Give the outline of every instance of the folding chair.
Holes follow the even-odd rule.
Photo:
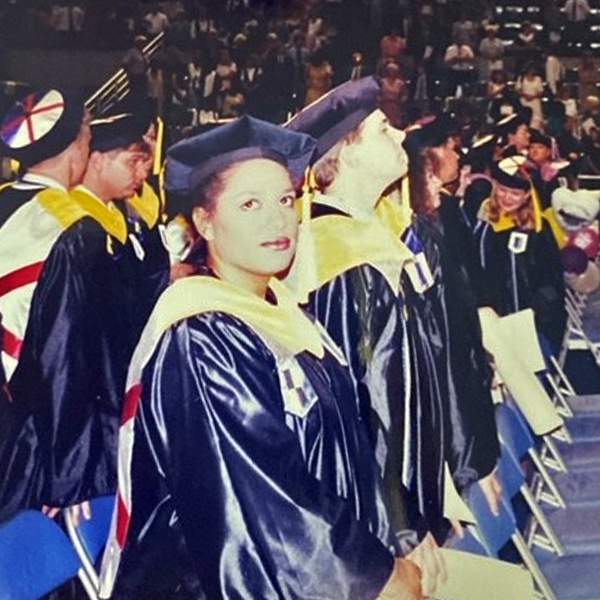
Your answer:
[[[65,521],[68,535],[72,542],[76,552],[95,591],[99,591],[100,583],[96,565],[105,546],[108,537],[115,501],[115,495],[94,498],[90,502],[91,518],[82,520],[76,526],[69,513],[65,510]]]
[[[499,434],[508,449],[519,464],[523,457],[529,457],[537,470],[532,480],[530,489],[536,502],[544,503],[550,507],[546,510],[542,509],[547,518],[538,522],[546,535],[551,540],[550,529],[564,548],[565,553],[591,554],[600,553],[600,522],[597,517],[600,513],[600,469],[593,469],[549,475],[534,446],[534,440],[524,421],[518,417],[518,413],[506,405],[497,405],[496,412]],[[535,528],[532,535],[538,534]],[[542,526],[543,521],[549,525]]]
[[[507,501],[501,501],[499,516],[493,515],[479,484],[477,482],[468,489],[468,503],[477,520],[477,526],[482,540],[490,555],[500,558],[500,553],[509,542],[513,543],[521,559],[532,575],[535,585],[541,596],[547,600],[558,600],[558,599],[531,552],[524,538],[518,530],[515,516]]]
[[[600,596],[600,555],[572,556],[558,556],[538,548],[530,549],[517,529],[515,514],[507,501],[502,502],[499,515],[493,516],[479,484],[474,484],[469,491],[469,505],[477,520],[478,529],[482,539],[493,555],[497,556],[508,543],[512,542],[524,564],[530,572],[537,588],[536,595],[548,600],[598,600]]]
[[[77,555],[67,536],[56,523],[40,512],[32,510],[20,512],[15,518],[0,526],[0,597],[4,600],[38,600],[72,579],[78,576],[91,599],[96,597],[90,586],[87,576]]]
[[[498,475],[506,498],[511,500],[520,493],[532,514],[525,532],[528,547],[537,546],[561,556],[566,552],[562,544],[527,484],[525,477],[520,465],[501,439],[501,455],[498,465]]]
[[[519,415],[517,407],[511,408],[507,402],[496,406],[496,419],[499,435],[519,464],[524,457],[528,457],[534,465],[536,472],[533,478],[531,488],[535,498],[539,502],[545,502],[551,506],[559,508],[565,508],[566,504],[562,495],[544,462],[541,458],[537,450],[534,438],[525,421]]]

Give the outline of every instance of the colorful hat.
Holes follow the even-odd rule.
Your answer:
[[[34,165],[61,153],[77,138],[84,119],[84,105],[82,99],[77,95],[57,89],[47,89],[29,94],[15,104],[5,116],[0,127],[0,153],[20,161],[26,166]]]
[[[90,152],[107,152],[117,149],[124,149],[137,142],[141,142],[144,134],[148,129],[150,122],[150,118],[146,115],[144,119],[140,114],[124,113],[94,120],[90,124],[92,137],[90,147]]]
[[[316,139],[317,143],[317,148],[314,159],[318,160],[340,141],[359,126],[378,106],[380,87],[375,77],[366,77],[356,80],[347,82],[335,88],[302,110],[284,125],[286,129],[307,134]]]
[[[179,142],[167,151],[166,188],[169,192],[185,195],[192,193],[200,183],[210,176],[236,163],[258,158],[268,158],[288,167],[295,185],[300,185],[311,160],[315,147],[315,141],[308,135],[287,130],[281,127],[246,115],[228,123]]]

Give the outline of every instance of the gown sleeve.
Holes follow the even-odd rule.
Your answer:
[[[531,306],[536,316],[536,320],[540,332],[546,336],[551,343],[555,352],[560,349],[566,328],[567,316],[565,306],[565,284],[559,249],[548,223],[544,220],[542,231],[536,235],[537,238],[530,268],[532,283]]]
[[[335,493],[335,482],[313,476],[306,465],[318,459],[316,447],[309,440],[327,437],[326,408],[319,399],[299,421],[285,409],[274,357],[254,332],[235,318],[212,312],[186,321],[166,334],[142,381],[144,390],[137,420],[132,468],[134,528],[129,551],[133,552],[140,532],[144,531],[144,519],[135,515],[144,500],[136,490],[136,480],[149,459],[155,463],[150,470],[164,479],[179,519],[189,556],[208,599],[303,598],[366,600],[376,598],[391,574],[394,556],[356,515],[349,500]],[[154,514],[150,506],[144,512]]]

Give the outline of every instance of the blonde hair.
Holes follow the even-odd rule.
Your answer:
[[[520,229],[535,230],[536,225],[535,210],[532,191],[525,191],[526,198],[522,205],[514,212],[509,215]],[[500,220],[503,211],[496,197],[497,184],[494,183],[491,197],[486,209],[486,218],[492,223],[496,223]]]

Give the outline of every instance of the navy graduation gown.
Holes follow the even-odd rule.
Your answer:
[[[402,482],[402,468],[405,460],[410,460],[405,451],[406,440],[405,423],[406,402],[410,402],[407,375],[410,360],[405,321],[402,312],[402,302],[379,270],[368,264],[362,264],[339,275],[311,294],[307,308],[323,325],[348,358],[350,375],[357,393],[360,417],[367,427],[383,478],[386,499],[392,515],[393,525],[405,552],[410,551],[419,540],[409,530],[414,530],[420,539],[428,530],[416,503],[408,494]]]
[[[194,598],[229,599],[297,599],[304,598],[368,600],[377,597],[390,575],[393,564],[392,539],[374,459],[358,417],[352,387],[346,371],[330,353],[320,361],[305,351],[293,359],[303,376],[292,385],[301,387],[308,404],[301,412],[287,402],[285,390],[292,383],[276,356],[247,324],[225,313],[211,312],[186,319],[166,332],[142,375],[142,400],[135,419],[135,438],[131,468],[132,494],[131,526],[112,598]]]
[[[9,384],[10,400],[3,408],[0,442],[0,521],[22,508],[39,508],[44,504],[52,506],[68,506],[96,496],[113,493],[116,489],[117,436],[127,367],[138,334],[128,321],[126,279],[120,271],[118,242],[114,241],[115,253],[107,252],[107,233],[93,218],[85,217],[64,231],[55,243],[46,261],[33,297],[20,362]]]
[[[475,230],[478,253],[483,269],[485,286],[489,291],[490,305],[499,315],[503,316],[529,308],[533,309],[538,332],[544,335],[556,351],[560,348],[565,333],[567,318],[565,306],[565,285],[559,249],[548,222],[543,217],[541,231],[522,231],[515,227],[502,231],[494,231],[492,224],[484,220],[480,220]],[[514,232],[524,236],[525,243],[520,252],[513,252],[508,248]]]

